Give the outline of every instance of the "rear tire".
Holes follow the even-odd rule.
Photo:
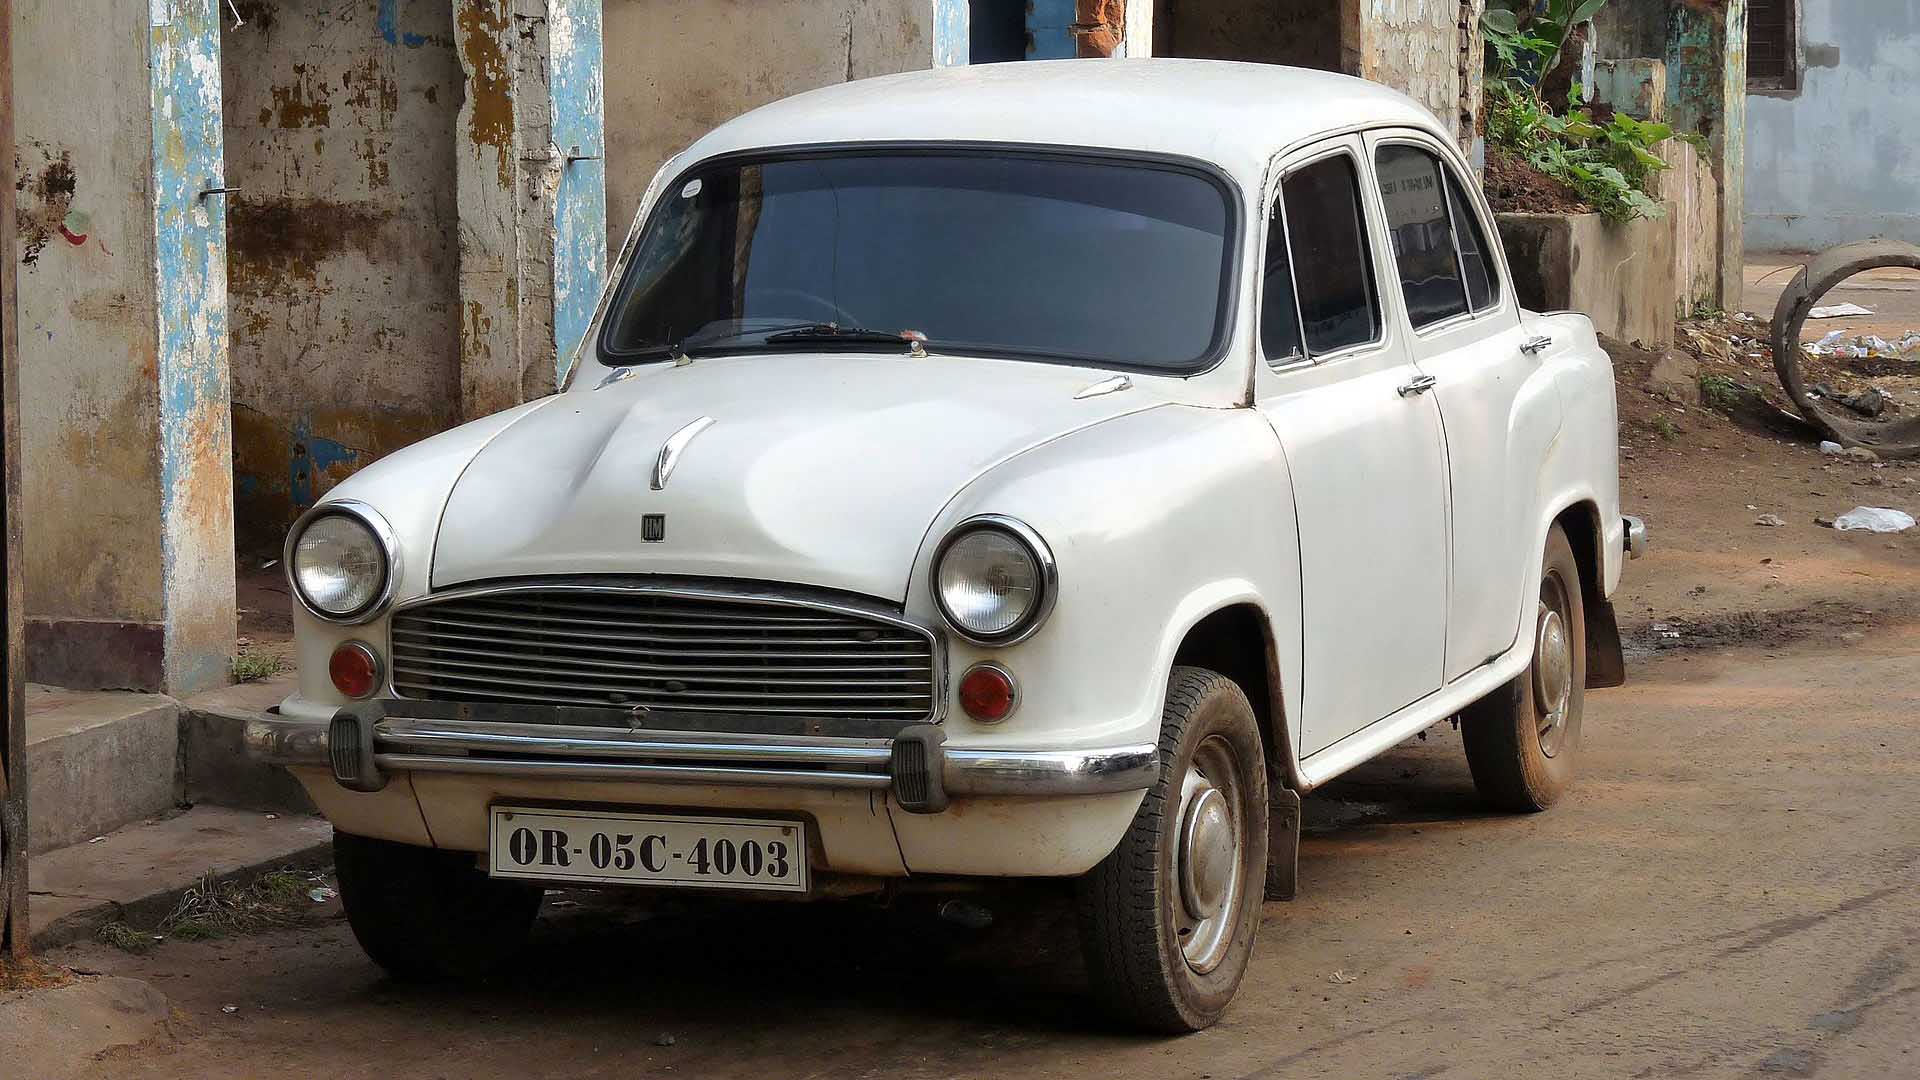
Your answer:
[[[1159,747],[1160,773],[1115,851],[1079,881],[1077,900],[1082,942],[1093,992],[1114,1015],[1135,1026],[1164,1033],[1186,1033],[1209,1027],[1223,1014],[1246,972],[1259,922],[1264,888],[1269,821],[1265,759],[1256,717],[1241,688],[1225,676],[1197,667],[1175,667],[1169,683]]]
[[[1564,531],[1557,524],[1549,531],[1535,607],[1528,613],[1534,620],[1534,653],[1527,671],[1461,713],[1461,730],[1472,777],[1482,797],[1498,809],[1523,813],[1545,810],[1563,796],[1573,783],[1580,736],[1586,678],[1586,632],[1578,565]]]
[[[545,891],[539,887],[491,879],[476,867],[474,853],[426,848],[335,832],[333,846],[342,903],[355,936],[368,956],[395,978],[414,981],[477,977],[495,969],[524,947]]]

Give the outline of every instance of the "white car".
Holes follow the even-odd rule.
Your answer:
[[[726,123],[667,164],[651,186],[565,390],[400,450],[341,484],[292,528],[285,555],[297,603],[299,691],[249,732],[257,756],[290,767],[331,822],[346,914],[369,955],[397,975],[465,974],[490,967],[524,941],[546,884],[583,882],[822,898],[1000,877],[1075,878],[1092,989],[1130,1021],[1158,1030],[1197,1030],[1218,1018],[1246,971],[1264,895],[1291,895],[1300,796],[1437,722],[1459,716],[1475,782],[1501,808],[1544,809],[1572,782],[1584,690],[1624,678],[1609,596],[1645,533],[1619,510],[1612,370],[1586,317],[1521,311],[1474,175],[1432,115],[1396,91],[1332,74],[1233,63],[1131,60],[1012,64],[896,75],[805,93]]]

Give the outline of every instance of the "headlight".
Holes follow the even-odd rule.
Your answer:
[[[961,523],[944,541],[933,563],[933,591],[942,615],[958,634],[978,644],[1005,645],[1025,639],[1043,622],[1056,596],[1057,574],[1050,550],[1032,529],[1015,519],[985,515]]]
[[[359,622],[371,617],[390,595],[394,573],[392,536],[384,519],[364,504],[343,501],[315,507],[291,531],[285,556],[290,580],[301,603],[317,616],[335,622]]]

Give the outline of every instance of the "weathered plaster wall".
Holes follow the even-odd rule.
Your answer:
[[[1912,103],[1920,96],[1920,0],[1802,0],[1805,71],[1799,92],[1748,96],[1745,243],[1752,250],[1811,250],[1874,236],[1920,242],[1920,197],[1915,196],[1915,180],[1920,177],[1920,127],[1914,123]]]
[[[1674,326],[1673,233],[1670,220],[1641,220],[1620,224],[1593,213],[1575,215],[1515,213],[1497,215],[1497,225],[1521,305],[1533,311],[1574,310],[1590,315],[1599,333],[1658,349],[1672,343]]]
[[[226,28],[222,53],[228,182],[242,189],[231,198],[229,221],[236,513],[243,546],[274,551],[292,518],[352,471],[400,447],[455,424],[459,417],[458,216],[454,193],[454,118],[464,94],[449,4],[435,0],[357,0],[329,5],[253,0],[240,4],[244,24]]]
[[[1429,108],[1456,136],[1460,131],[1462,93],[1460,29],[1461,0],[1362,0],[1360,24],[1361,60],[1357,74],[1405,92]]]
[[[22,447],[23,557],[27,615],[43,634],[50,620],[80,620],[155,628],[163,616],[161,573],[159,411],[152,227],[148,196],[151,167],[147,6],[117,0],[15,0],[12,32],[15,36],[18,297]],[[87,27],[84,33],[45,33],[41,27]]]
[[[645,188],[660,164],[713,127],[752,108],[809,89],[858,78],[933,66],[937,41],[965,60],[965,7],[942,0],[790,0],[605,0],[608,232],[616,245],[625,235]],[[936,34],[936,11],[950,26]]]

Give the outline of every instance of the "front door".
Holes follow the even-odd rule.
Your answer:
[[[1261,307],[1261,361],[1256,364],[1255,397],[1282,442],[1291,476],[1299,534],[1304,655],[1300,705],[1300,753],[1308,756],[1437,690],[1442,684],[1448,598],[1445,452],[1440,417],[1428,377],[1411,361],[1403,335],[1381,302],[1390,264],[1371,238],[1379,236],[1376,211],[1363,196],[1362,144],[1356,136],[1327,144],[1291,159],[1269,201]]]

